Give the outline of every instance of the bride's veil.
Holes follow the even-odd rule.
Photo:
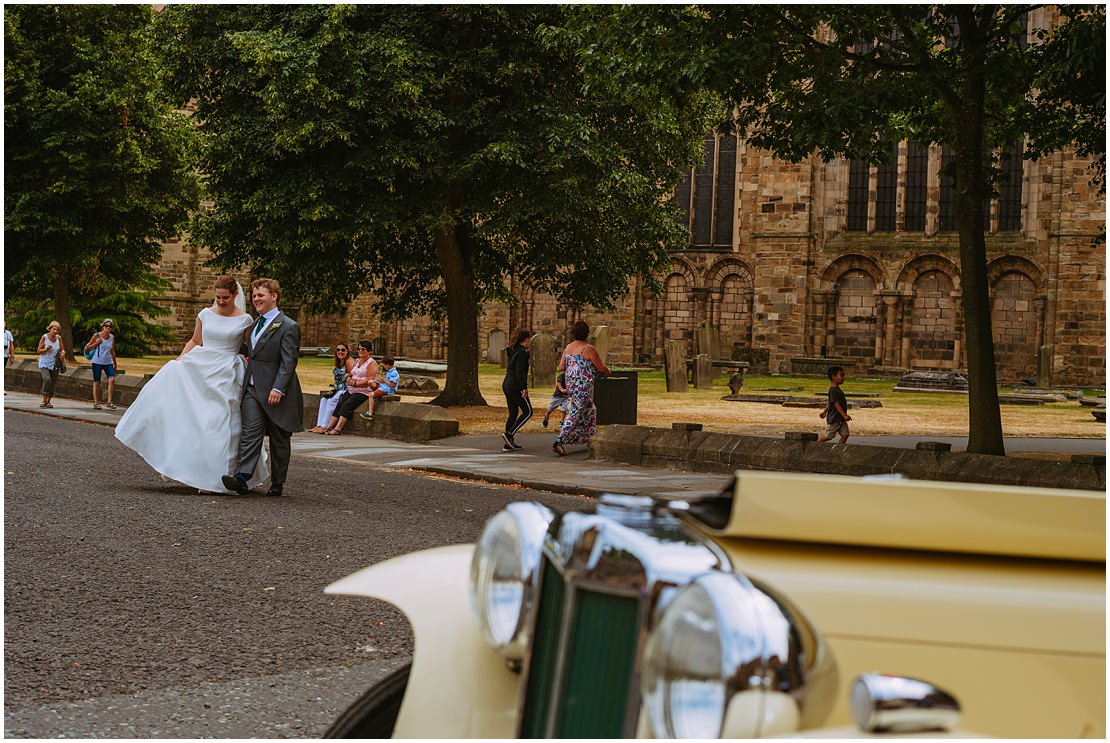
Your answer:
[[[236,283],[237,291],[234,303],[237,308],[242,311],[246,311],[246,302],[243,287],[238,281]]]

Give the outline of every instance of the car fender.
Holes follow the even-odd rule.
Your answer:
[[[372,597],[388,602],[404,613],[412,626],[415,644],[410,678],[394,732],[394,738],[513,738],[520,678],[483,639],[469,601],[469,575],[473,545],[455,545],[416,552],[375,564],[334,582],[325,589],[326,593]]]

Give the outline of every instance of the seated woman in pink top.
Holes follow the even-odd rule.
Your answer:
[[[322,433],[328,435],[340,435],[344,427],[360,405],[368,400],[370,396],[377,388],[378,367],[370,352],[372,347],[371,341],[359,341],[358,350],[359,358],[354,364],[350,371],[347,383],[347,389],[340,398],[336,405],[335,411],[328,423],[327,427]]]

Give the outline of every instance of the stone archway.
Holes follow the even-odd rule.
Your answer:
[[[883,284],[882,272],[878,264],[865,256],[850,254],[841,257],[829,264],[821,275],[821,287],[814,293],[815,311],[815,349],[823,356],[838,357],[857,362],[860,368],[868,368],[881,363],[883,354],[880,324],[880,294]]]
[[[706,285],[710,292],[711,304],[709,310],[709,320],[719,330],[721,353],[726,358],[732,358],[732,349],[738,347],[752,350],[754,283],[752,271],[744,262],[729,257],[713,265],[707,273]]]
[[[662,364],[664,343],[668,340],[692,340],[696,320],[692,292],[697,286],[695,275],[690,265],[680,258],[674,258],[672,271],[662,282],[664,290],[663,295],[657,298],[646,296],[636,304],[642,316],[638,320],[642,333],[638,360],[642,363]]]
[[[895,295],[902,304],[902,311],[896,314],[902,319],[900,330],[902,365],[919,369],[957,369],[962,367],[962,318],[959,270],[952,261],[937,255],[919,256],[905,265],[900,273],[897,282],[898,291]]]
[[[1044,289],[1043,274],[1037,265],[1026,259],[1015,256],[1004,256],[987,265],[991,302],[991,319],[997,375],[1000,381],[1016,382],[1025,378],[1037,376],[1038,351],[1043,342]]]

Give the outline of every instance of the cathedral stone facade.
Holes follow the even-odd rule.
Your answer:
[[[853,362],[853,375],[892,375],[908,370],[965,370],[958,240],[954,223],[953,187],[938,172],[950,155],[945,148],[902,142],[893,147],[891,163],[877,166],[838,159],[825,163],[816,154],[798,165],[780,160],[734,136],[712,134],[705,140],[705,159],[675,192],[693,236],[687,248],[673,252],[663,296],[651,296],[636,281],[614,311],[578,313],[512,279],[515,305],[489,304],[479,316],[481,358],[495,361],[504,340],[516,326],[569,339],[569,328],[578,318],[611,328],[610,364],[660,365],[664,340],[685,339],[692,355],[694,328],[707,321],[720,331],[722,357],[747,360],[755,370],[788,374],[805,359],[840,359]],[[1035,377],[1041,384],[1102,386],[1105,382],[1106,309],[1104,244],[1095,244],[1105,221],[1105,200],[1089,182],[1088,161],[1066,150],[1035,161],[1021,159],[1020,144],[1001,153],[1003,176],[989,205],[990,225],[987,241],[992,319],[999,380],[1012,382]],[[358,297],[342,315],[300,316],[305,346],[373,339],[378,352],[420,359],[446,359],[447,323],[423,317],[383,325],[372,310],[372,294]],[[167,244],[159,272],[175,287],[162,301],[174,311],[168,321],[187,339],[195,313],[208,303],[214,273],[200,264],[207,255],[183,241]],[[297,308],[288,302],[282,307],[296,316]]]

